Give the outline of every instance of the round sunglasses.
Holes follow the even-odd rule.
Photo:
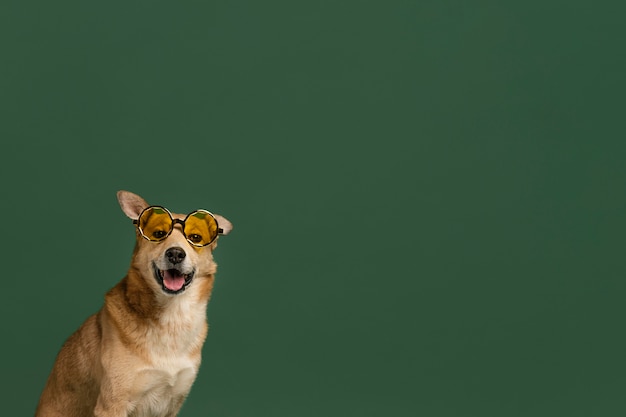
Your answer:
[[[173,231],[175,224],[181,224],[183,234],[188,242],[193,246],[202,247],[211,244],[223,230],[219,226],[216,218],[208,211],[201,209],[194,211],[187,215],[184,220],[174,219],[171,214],[166,208],[159,206],[150,206],[142,211],[137,220],[133,220],[141,235],[146,239],[153,242],[158,242],[167,238]]]

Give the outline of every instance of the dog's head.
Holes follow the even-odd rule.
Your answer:
[[[180,294],[193,285],[195,280],[211,277],[216,271],[217,266],[213,259],[212,252],[217,245],[217,236],[204,241],[200,241],[202,233],[211,235],[212,233],[226,235],[232,230],[232,224],[223,216],[201,212],[194,217],[192,225],[190,220],[185,221],[186,215],[170,213],[165,209],[145,210],[151,206],[141,197],[128,191],[119,191],[117,195],[122,211],[136,223],[137,241],[131,267],[137,271],[154,291],[170,295]],[[211,220],[205,228],[204,221],[194,220],[203,216],[209,216],[215,219],[217,225]],[[214,226],[214,231],[208,230]],[[159,223],[158,227],[153,224]],[[146,234],[147,229],[150,233]]]

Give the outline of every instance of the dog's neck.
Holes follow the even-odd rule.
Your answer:
[[[196,345],[199,339],[204,340],[207,330],[206,309],[213,285],[214,275],[210,275],[196,278],[190,287],[183,293],[176,295],[159,294],[151,287],[141,281],[147,278],[141,276],[140,272],[131,268],[127,276],[105,296],[105,310],[117,310],[117,314],[109,314],[110,317],[125,317],[125,323],[114,323],[121,336],[131,336],[128,340],[142,340],[154,350],[172,353],[180,350],[184,350]],[[131,329],[126,323],[136,323]],[[151,335],[162,335],[153,340]]]

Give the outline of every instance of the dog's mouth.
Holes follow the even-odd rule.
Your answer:
[[[153,264],[154,276],[157,281],[165,292],[169,294],[177,294],[183,292],[191,282],[194,276],[194,271],[188,274],[184,274],[179,270],[174,268],[162,270],[157,267],[156,264]]]

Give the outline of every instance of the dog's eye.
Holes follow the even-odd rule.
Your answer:
[[[153,232],[153,237],[157,239],[160,239],[166,236],[166,232],[161,230],[157,230]]]
[[[191,240],[194,243],[200,243],[202,240],[202,236],[201,236],[197,234],[192,234],[188,236],[190,241]]]

